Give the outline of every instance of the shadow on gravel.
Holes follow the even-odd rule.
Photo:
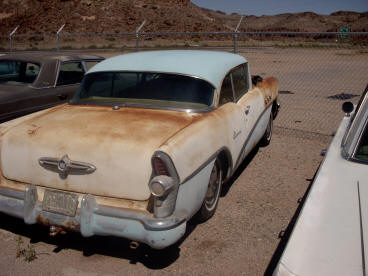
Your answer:
[[[26,225],[22,220],[0,213],[0,228],[13,233],[19,235],[29,238],[31,243],[36,244],[40,242],[56,246],[52,252],[58,253],[66,249],[71,249],[81,251],[85,257],[91,256],[96,254],[125,259],[129,260],[131,264],[141,263],[149,269],[161,269],[169,266],[177,260],[180,256],[180,246],[188,236],[192,233],[199,223],[192,219],[187,223],[186,233],[178,242],[173,245],[161,250],[155,250],[144,244],[140,244],[137,249],[130,249],[130,240],[122,238],[107,236],[108,237],[96,236],[85,238],[78,233],[69,232],[64,235],[60,234],[55,237],[49,237],[49,228],[38,224],[32,225]],[[240,165],[229,180],[222,186],[221,197],[225,197],[231,187],[236,180],[243,172],[252,160],[259,150],[258,145],[254,150],[249,153],[247,157]]]
[[[299,215],[303,207],[305,201],[308,195],[313,183],[315,177],[317,173],[319,168],[318,167],[312,179],[307,179],[305,180],[310,182],[310,183],[307,189],[302,198],[301,197],[298,201],[299,204],[296,210],[285,231],[281,231],[279,234],[280,241],[273,255],[269,264],[268,265],[264,274],[264,276],[271,276],[276,268],[277,265],[286,246],[296,222]]]
[[[260,147],[257,145],[247,156],[235,171],[231,177],[224,183],[221,189],[221,197],[222,197],[226,196],[231,187],[237,179],[243,172],[247,167],[259,151]]]
[[[26,225],[22,220],[0,213],[0,228],[9,232],[29,238],[31,243],[36,244],[40,242],[56,246],[52,252],[58,253],[66,249],[71,249],[81,251],[84,256],[88,257],[96,254],[125,259],[129,260],[131,264],[141,263],[149,269],[161,269],[169,266],[179,258],[180,254],[180,245],[193,231],[198,224],[190,220],[187,224],[187,230],[184,236],[175,244],[167,248],[160,250],[155,250],[144,244],[140,244],[137,249],[131,249],[129,240],[123,238],[95,236],[88,238],[84,238],[78,233],[69,232],[64,235],[60,234],[55,237],[50,237],[48,228],[39,224],[31,225]],[[15,259],[16,251],[8,254],[14,254]]]

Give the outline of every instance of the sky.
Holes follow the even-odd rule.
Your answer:
[[[240,14],[261,16],[262,15],[273,15],[283,13],[291,13],[311,11],[320,14],[329,14],[336,11],[345,10],[360,12],[364,12],[368,11],[368,0],[191,0],[191,2],[199,6],[215,10],[220,10],[229,14],[235,12]]]

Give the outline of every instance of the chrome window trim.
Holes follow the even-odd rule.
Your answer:
[[[359,143],[362,135],[367,124],[368,118],[368,108],[367,110],[368,102],[368,93],[365,93],[362,101],[358,109],[356,109],[354,114],[352,118],[353,120],[349,122],[341,143],[341,154],[344,159],[353,161]]]
[[[81,61],[85,75],[88,70],[86,63],[86,61],[84,60]]]
[[[56,71],[57,69],[56,76],[53,87],[55,88],[57,86],[57,82],[59,75],[61,62],[59,59],[57,62],[57,66]]]
[[[175,72],[171,72],[153,71],[149,70],[145,71],[125,70],[120,70],[112,71],[104,70],[102,71],[95,71],[90,73],[86,72],[88,73],[85,75],[100,73],[116,73],[120,72],[125,73],[149,73],[156,74],[154,73],[161,74],[168,74],[173,75],[184,76],[202,80],[206,82],[211,85],[214,89],[214,91],[218,88],[210,81],[204,78],[194,75],[187,74]]]
[[[69,103],[69,104],[74,105],[79,105],[100,106],[108,106],[115,107],[113,106],[124,107],[142,108],[147,109],[157,109],[164,110],[177,111],[191,113],[207,113],[212,111],[216,109],[216,107],[212,106],[207,107],[209,108],[199,109],[191,109],[172,107],[167,107],[151,105],[131,104],[126,104],[106,103],[102,103],[96,104],[96,102],[82,102],[84,103],[72,102],[72,99]]]
[[[233,101],[231,102],[235,102],[236,100],[235,90],[233,76],[232,72],[230,72],[230,78],[233,95]]]
[[[346,160],[362,164],[368,164],[368,161],[366,161],[358,159],[355,157],[357,153],[360,142],[365,133],[365,131],[368,131],[368,118],[366,118],[365,122],[361,130],[357,139],[357,144],[356,142],[352,155]]]

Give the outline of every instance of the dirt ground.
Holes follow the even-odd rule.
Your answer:
[[[278,246],[281,240],[278,235],[287,228],[295,213],[322,159],[320,152],[328,147],[332,133],[336,128],[343,115],[341,108],[342,101],[326,98],[329,96],[344,92],[360,95],[365,85],[367,73],[367,54],[318,51],[284,51],[277,49],[264,51],[253,49],[244,53],[251,66],[252,74],[273,75],[279,78],[281,82],[280,90],[285,92],[280,95],[282,108],[275,122],[274,134],[271,143],[268,147],[256,149],[243,163],[234,175],[233,179],[224,186],[216,214],[207,223],[199,224],[190,221],[185,237],[176,244],[164,250],[158,251],[141,244],[136,250],[129,248],[129,241],[111,237],[101,237],[83,238],[77,233],[70,233],[52,238],[48,236],[48,228],[36,225],[30,226],[17,219],[0,214],[0,275],[173,275],[262,275],[271,271],[279,251]],[[28,263],[23,257],[16,258],[17,252],[24,247],[28,253],[35,252],[36,259]],[[116,53],[104,53],[107,57]],[[356,101],[358,96],[351,99]]]

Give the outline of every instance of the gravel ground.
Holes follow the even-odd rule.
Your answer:
[[[279,252],[277,248],[280,242],[279,233],[287,228],[299,205],[298,201],[305,193],[322,159],[320,152],[327,147],[331,139],[330,133],[335,129],[343,115],[337,108],[342,103],[331,100],[323,103],[322,108],[309,109],[306,107],[321,103],[329,95],[345,91],[354,91],[356,95],[362,92],[364,80],[352,77],[355,82],[354,86],[342,77],[338,69],[346,62],[345,72],[357,72],[358,76],[367,73],[367,68],[362,68],[362,63],[367,61],[368,55],[341,55],[343,61],[330,61],[327,70],[324,63],[324,52],[283,52],[278,49],[265,55],[245,53],[249,58],[253,74],[274,75],[281,80],[281,90],[293,91],[293,94],[284,94],[280,96],[283,105],[279,116],[276,120],[272,142],[268,147],[256,149],[244,162],[232,179],[223,187],[222,194],[215,216],[207,222],[202,224],[189,223],[185,237],[175,245],[161,251],[152,250],[143,244],[135,250],[129,248],[129,241],[111,237],[101,237],[83,238],[77,233],[70,233],[52,238],[48,236],[48,229],[39,225],[27,226],[20,220],[0,214],[0,275],[173,275],[262,275],[271,271],[274,258]],[[332,79],[317,78],[321,85],[313,83],[311,90],[306,89],[306,85],[313,80],[300,77],[296,72],[304,72],[308,70],[336,72],[336,77]],[[27,253],[35,250],[37,259],[28,262],[22,257],[17,258],[18,248],[25,248]],[[289,67],[292,61],[297,61],[300,67]],[[294,81],[287,80],[293,74],[298,75]],[[326,87],[326,80],[333,88],[333,92]],[[266,64],[273,64],[267,72]],[[111,56],[117,53],[106,53]]]

